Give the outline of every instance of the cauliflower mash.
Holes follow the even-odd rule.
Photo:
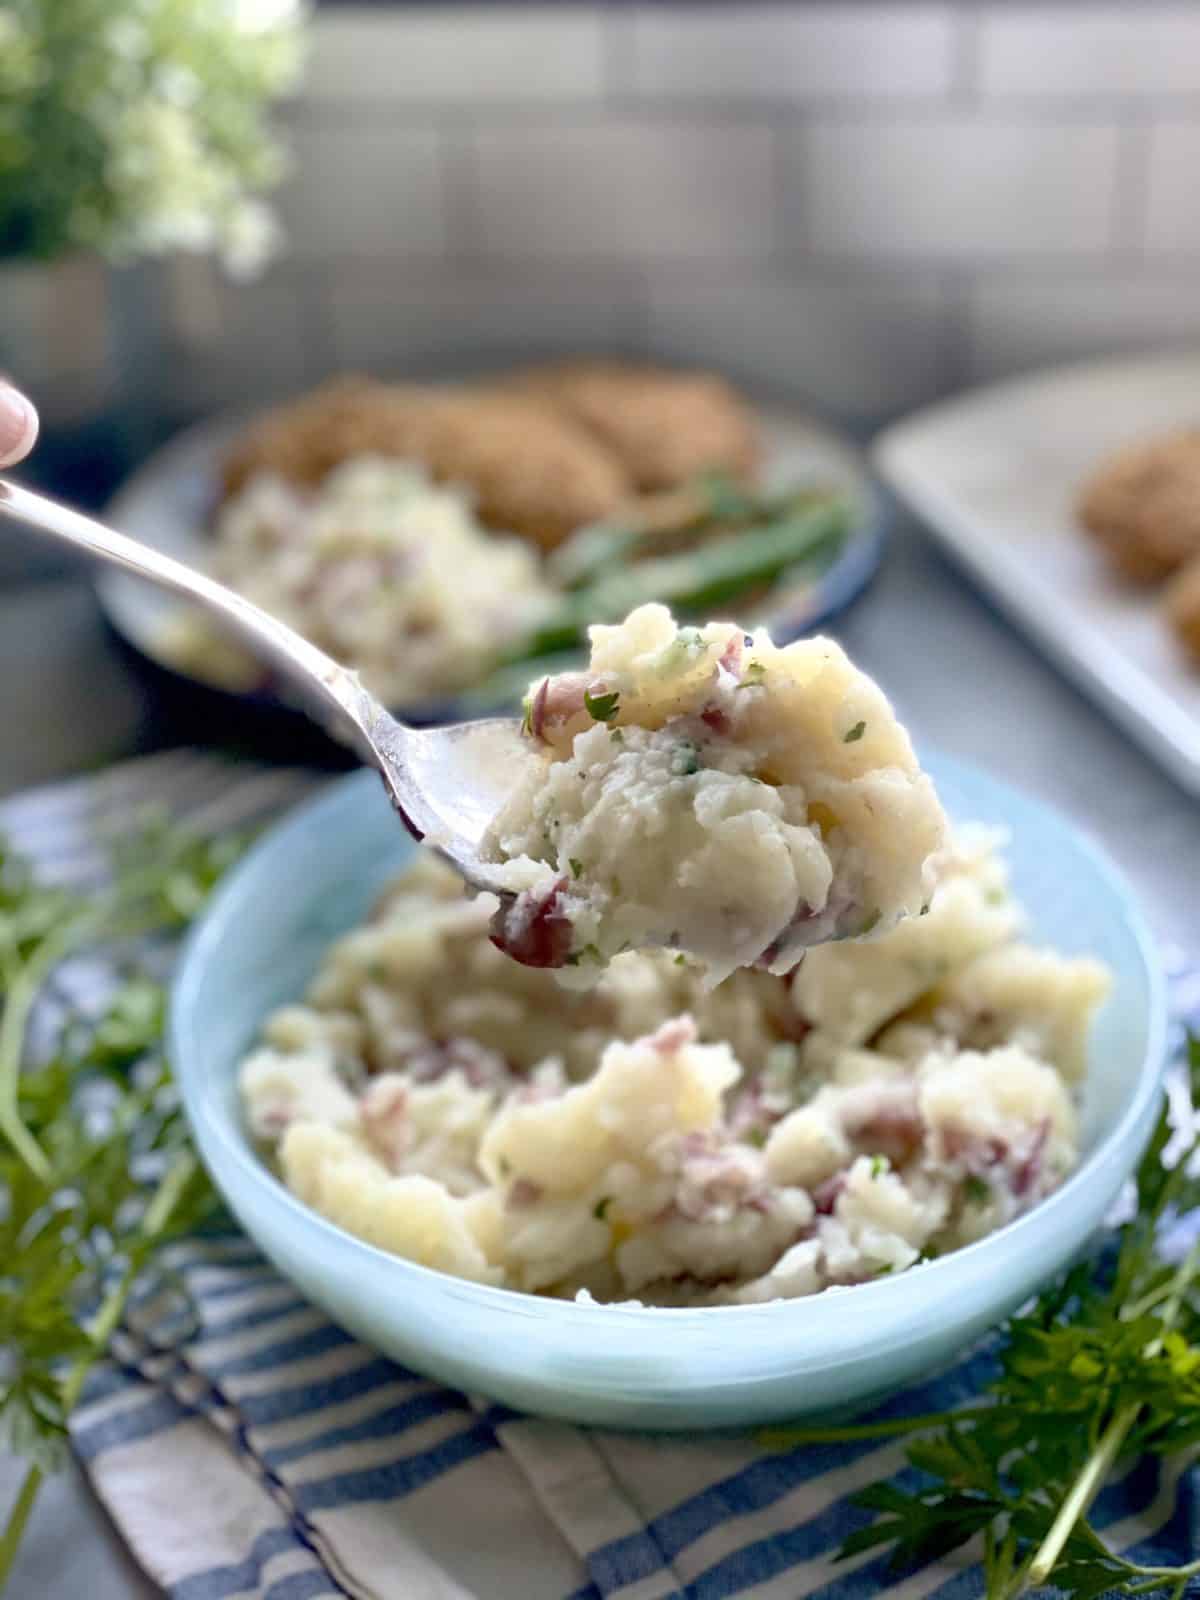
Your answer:
[[[790,975],[743,967],[714,990],[684,953],[659,950],[619,954],[588,991],[565,990],[550,973],[509,961],[487,937],[495,898],[468,900],[450,870],[425,857],[390,888],[370,920],[334,945],[303,1002],[275,1012],[240,1073],[247,1124],[299,1199],[359,1237],[414,1261],[477,1281],[551,1295],[664,1305],[745,1303],[805,1295],[899,1271],[991,1232],[1050,1194],[1078,1160],[1072,1089],[1084,1071],[1090,1021],[1108,986],[1102,966],[1024,944],[996,834],[962,829],[931,863],[927,909],[867,941],[820,945]],[[854,684],[848,710],[858,721],[886,710],[877,692]],[[853,882],[864,886],[877,865],[867,845]]]
[[[526,543],[492,534],[481,527],[461,493],[432,484],[422,466],[365,456],[335,468],[319,488],[303,488],[268,473],[256,476],[222,508],[215,535],[214,574],[359,674],[368,688],[386,704],[399,705],[457,692],[478,680],[504,650],[520,640],[553,594],[540,577],[538,558]],[[262,673],[240,648],[214,632],[204,617],[188,613],[163,643],[166,653],[206,676],[238,688],[253,684]]]
[[[589,669],[546,679],[530,692],[525,726],[545,755],[494,820],[484,845],[484,858],[505,863],[503,877],[513,896],[497,923],[497,939],[516,960],[543,967],[601,967],[621,951],[658,945],[701,957],[714,984],[738,967],[758,965],[780,974],[793,968],[807,948],[825,941],[885,932],[929,902],[931,858],[943,842],[944,818],[937,798],[884,694],[831,640],[816,637],[777,648],[764,629],[748,635],[731,623],[678,628],[665,606],[640,606],[619,626],[592,626]]]

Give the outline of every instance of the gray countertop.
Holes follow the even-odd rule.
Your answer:
[[[870,593],[836,630],[856,659],[884,683],[918,740],[975,761],[1069,813],[1113,856],[1139,889],[1152,925],[1167,943],[1200,952],[1200,809],[1046,664],[959,577],[910,526],[896,532],[887,564]],[[142,690],[105,635],[85,586],[67,580],[0,594],[0,680],[5,686],[0,792],[89,768],[163,740],[162,731],[148,736]],[[47,1487],[26,1537],[11,1593],[20,1600],[58,1600],[86,1593],[89,1600],[124,1600],[157,1592],[134,1572],[100,1508],[76,1473]],[[10,1499],[18,1480],[16,1465],[0,1458],[0,1503]]]

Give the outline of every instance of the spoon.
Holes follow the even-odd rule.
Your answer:
[[[379,772],[393,805],[412,836],[436,849],[474,888],[510,897],[498,881],[499,864],[481,861],[479,851],[484,831],[516,784],[524,764],[535,761],[515,718],[489,718],[433,729],[417,729],[397,720],[364,688],[357,677],[294,631],[231,589],[179,561],[67,507],[0,478],[0,512],[96,558],[116,565],[196,603],[273,667],[298,694],[308,714],[335,736],[346,735],[365,761]]]

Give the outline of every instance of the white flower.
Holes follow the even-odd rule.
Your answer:
[[[240,275],[258,270],[279,242],[281,232],[261,196],[279,181],[286,162],[266,123],[266,107],[295,84],[303,56],[303,24],[311,8],[302,0],[105,0],[100,26],[87,6],[60,14],[50,0],[14,6],[0,2],[0,233],[28,239],[27,249],[46,255],[77,247],[97,249],[115,258],[177,250],[218,250]]]
[[[300,0],[230,0],[233,21],[236,27],[245,32],[260,33],[294,27],[299,23],[307,8]]]
[[[143,24],[133,17],[117,17],[110,22],[104,32],[104,42],[116,55],[125,57],[130,60],[140,60],[148,53],[149,37]]]
[[[273,212],[261,202],[246,200],[235,207],[226,220],[221,236],[222,258],[231,276],[243,280],[257,275],[281,247],[284,232]]]

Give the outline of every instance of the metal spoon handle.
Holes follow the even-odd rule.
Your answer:
[[[70,546],[186,597],[204,609],[272,665],[302,697],[323,724],[350,734],[357,745],[369,744],[383,709],[362,687],[356,676],[285,625],[236,592],[170,556],[111,529],[93,519],[5,479],[0,479],[0,513],[42,531]]]

